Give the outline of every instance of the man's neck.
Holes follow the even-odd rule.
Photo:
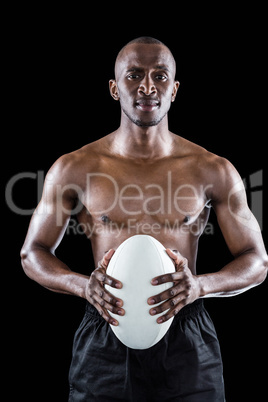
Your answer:
[[[154,160],[170,156],[172,152],[174,141],[172,133],[168,130],[167,117],[165,116],[163,120],[157,125],[148,127],[140,126],[128,121],[121,120],[121,124],[119,128],[115,133],[112,152],[131,159],[142,159],[147,160],[149,159]]]

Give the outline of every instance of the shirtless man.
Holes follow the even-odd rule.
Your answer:
[[[259,227],[247,205],[243,183],[235,168],[226,160],[181,137],[170,132],[168,128],[168,111],[177,94],[179,82],[175,80],[176,64],[170,51],[163,43],[151,38],[143,37],[130,42],[119,52],[115,65],[115,79],[109,82],[111,96],[121,104],[121,125],[116,131],[76,151],[58,158],[46,177],[42,199],[33,216],[21,254],[23,267],[28,276],[52,291],[79,296],[87,300],[86,314],[75,337],[70,376],[70,401],[159,401],[210,402],[225,401],[221,359],[218,342],[213,325],[203,305],[202,298],[237,295],[264,281],[267,271],[267,257]],[[105,290],[104,283],[120,289],[124,284],[106,274],[106,269],[114,251],[126,238],[137,234],[148,234],[154,236],[167,248],[167,252],[175,262],[176,272],[172,275],[173,287],[161,294],[157,290],[157,284],[170,281],[169,275],[152,279],[156,291],[148,301],[151,315],[169,310],[157,319],[158,325],[176,315],[169,331],[161,341],[152,348],[140,351],[129,349],[122,345],[113,334],[108,323],[118,326],[118,321],[110,316],[109,311],[119,315],[125,314],[124,301],[114,297]],[[196,274],[196,259],[199,238],[208,220],[210,205],[214,208],[222,233],[233,257],[232,261],[217,272],[200,275]],[[79,222],[91,241],[96,267],[90,267],[88,276],[72,271],[55,256],[55,251],[63,236],[72,212],[76,213]],[[163,301],[157,308],[153,304]]]

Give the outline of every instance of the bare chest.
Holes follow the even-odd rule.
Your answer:
[[[88,173],[86,179],[86,185],[82,195],[82,202],[92,223],[103,225],[125,226],[142,225],[147,228],[158,225],[158,227],[190,224],[196,220],[202,212],[207,201],[207,191],[209,186],[201,180],[199,174],[183,168],[166,167],[161,165],[135,168],[120,166]]]

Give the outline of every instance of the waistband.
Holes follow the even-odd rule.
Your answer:
[[[180,310],[178,314],[174,317],[174,320],[178,320],[184,317],[188,316],[192,316],[199,313],[204,310],[204,303],[202,299],[198,299],[192,303],[187,305]],[[94,306],[88,302],[86,303],[85,312],[87,314],[102,319],[102,318]]]

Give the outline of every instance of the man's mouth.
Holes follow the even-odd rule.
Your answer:
[[[150,112],[154,110],[159,107],[159,103],[160,104],[158,100],[150,99],[138,99],[135,104],[138,109],[143,111],[146,112]]]

